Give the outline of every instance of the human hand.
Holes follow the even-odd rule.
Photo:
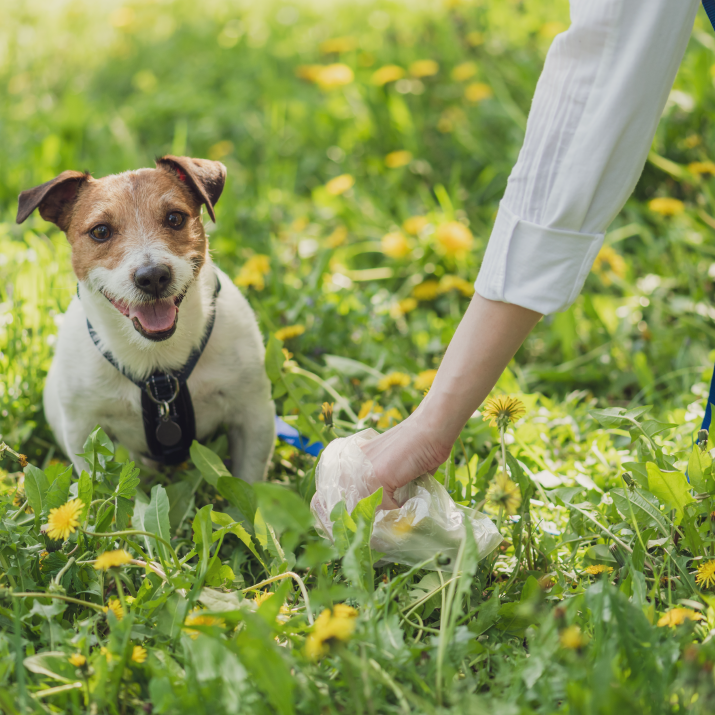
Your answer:
[[[361,445],[361,449],[372,464],[374,472],[369,484],[371,493],[383,487],[382,509],[395,509],[401,506],[394,498],[395,490],[405,485],[425,473],[432,473],[449,458],[452,444],[439,439],[426,423],[426,416],[421,405],[413,414],[404,421],[377,437]]]

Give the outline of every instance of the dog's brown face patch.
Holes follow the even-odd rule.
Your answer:
[[[71,213],[66,233],[72,248],[72,265],[79,281],[85,280],[90,271],[100,268],[113,271],[131,254],[139,256],[161,250],[192,264],[194,275],[198,273],[207,256],[207,240],[201,218],[201,204],[179,176],[167,168],[139,170],[83,182]],[[176,213],[183,217],[183,223],[178,227]]]

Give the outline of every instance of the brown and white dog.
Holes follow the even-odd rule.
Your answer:
[[[141,390],[101,354],[110,352],[120,369],[141,381],[157,371],[179,371],[201,343],[215,309],[215,320],[209,341],[188,380],[199,441],[208,437],[222,424],[227,424],[234,475],[252,483],[264,477],[274,442],[274,407],[264,365],[264,348],[254,312],[232,281],[212,264],[201,216],[203,205],[215,222],[214,206],[222,193],[227,169],[219,162],[167,155],[156,161],[156,168],[136,170],[97,179],[86,173],[67,170],[51,181],[20,194],[17,222],[22,223],[38,206],[41,216],[64,231],[72,248],[72,265],[78,281],[78,293],[64,316],[44,392],[45,413],[58,442],[78,471],[88,468],[80,454],[88,434],[97,424],[139,458],[148,453],[142,417]],[[95,333],[97,345],[88,331],[88,319]],[[217,277],[221,291],[215,295]]]

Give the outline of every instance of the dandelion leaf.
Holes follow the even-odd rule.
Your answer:
[[[676,525],[680,523],[684,515],[684,507],[695,500],[689,492],[690,486],[684,474],[677,472],[663,472],[654,462],[647,462],[649,491],[656,496],[661,503],[665,505],[667,510],[675,510],[676,514],[675,521]]]
[[[233,477],[230,473],[219,456],[210,449],[194,440],[190,448],[190,455],[194,465],[198,468],[205,480],[216,489],[220,477]]]

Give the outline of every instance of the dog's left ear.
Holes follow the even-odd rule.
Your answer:
[[[221,162],[187,157],[179,157],[167,155],[156,159],[157,168],[166,168],[173,173],[192,190],[206,207],[210,217],[215,224],[216,221],[214,207],[220,197],[224,187],[226,175],[226,168]]]

